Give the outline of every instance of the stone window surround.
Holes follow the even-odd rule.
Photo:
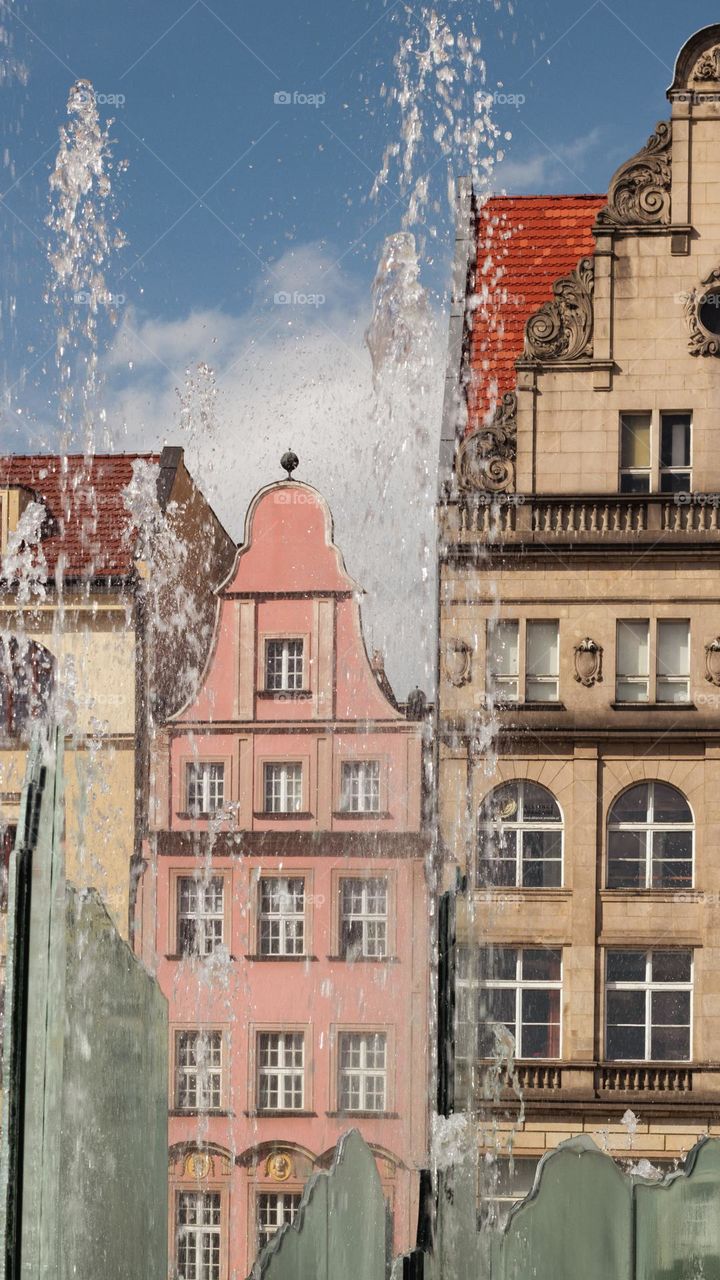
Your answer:
[[[248,1090],[248,1115],[252,1117],[294,1116],[301,1117],[314,1114],[313,1107],[314,1074],[313,1035],[312,1023],[284,1023],[254,1022],[248,1025],[248,1053],[249,1057],[247,1082]],[[261,1033],[280,1034],[301,1034],[303,1038],[303,1105],[301,1109],[293,1109],[261,1110],[259,1106],[259,1070],[258,1047],[259,1037]]]
[[[317,665],[312,649],[310,631],[284,629],[282,630],[264,631],[258,634],[256,662],[256,691],[259,696],[270,699],[287,699],[307,697],[315,691],[312,677]],[[269,641],[284,641],[286,640],[301,640],[303,644],[303,681],[301,690],[268,690],[266,679],[267,665],[267,645]]]
[[[620,479],[623,473],[622,460],[622,421],[625,416],[646,415],[650,416],[650,442],[649,495],[661,494],[660,478],[661,470],[660,458],[662,437],[662,420],[664,416],[687,415],[690,420],[690,461],[687,468],[672,468],[672,470],[687,470],[690,474],[690,482],[688,488],[692,489],[693,451],[694,432],[693,427],[693,413],[690,408],[678,409],[650,409],[645,406],[621,409],[618,414],[618,492],[621,492]],[[661,491],[672,497],[672,491]]]
[[[297,961],[311,959],[314,919],[315,894],[313,889],[314,881],[314,872],[312,868],[301,864],[296,867],[293,863],[282,868],[258,866],[252,869],[250,876],[251,908],[250,935],[250,944],[252,948],[252,955],[247,957],[258,961]],[[304,881],[304,945],[302,954],[278,955],[273,954],[267,955],[260,952],[260,879],[295,879],[301,877]]]
[[[186,860],[169,867],[168,878],[169,905],[168,916],[168,958],[179,959],[192,959],[179,952],[178,918],[179,908],[179,883],[182,878],[201,878],[205,868],[198,868],[195,862],[189,865]],[[217,868],[214,864],[208,871],[208,878],[223,878],[223,937],[222,946],[231,952],[232,913],[232,872],[230,868]],[[200,962],[203,957],[196,957]]]
[[[332,911],[331,916],[331,953],[328,958],[339,961],[344,964],[391,963],[397,959],[396,949],[397,905],[397,883],[395,869],[368,867],[366,863],[363,867],[334,869],[331,874]],[[383,957],[357,957],[349,963],[341,954],[342,881],[350,879],[375,879],[384,878],[387,884],[386,953]]]
[[[689,953],[691,960],[691,974],[689,983],[659,984],[664,988],[690,990],[690,1002],[689,1053],[687,1059],[669,1059],[689,1066],[694,1062],[693,1050],[695,1025],[695,1004],[694,997],[696,986],[696,960],[695,951],[699,948],[686,942],[674,941],[666,945],[650,945],[639,943],[633,946],[631,942],[615,943],[599,943],[598,948],[601,952],[602,977],[601,988],[601,1022],[603,1055],[607,1060],[607,994],[609,985],[607,978],[607,957],[610,952],[627,951],[644,951],[648,956],[655,952],[674,951]],[[641,988],[648,994],[652,988],[646,977],[645,983],[630,984],[624,989]],[[644,1063],[659,1061],[648,1056],[641,1059],[612,1059],[613,1062],[639,1062]],[[646,1023],[646,1048],[650,1035],[650,1024]],[[646,1017],[650,1005],[646,998]]]
[[[657,640],[658,624],[662,622],[686,622],[688,627],[688,672],[677,679],[687,678],[689,688],[691,676],[692,660],[692,633],[690,618],[645,615],[647,616],[629,616],[616,618],[615,635],[615,653],[614,708],[623,708],[642,709],[652,706],[661,706],[671,709],[678,706],[689,706],[693,703],[675,703],[658,700],[657,693]],[[626,622],[648,622],[648,698],[644,701],[619,700],[617,692],[618,676],[617,668],[618,638],[619,628]]]
[[[517,679],[518,695],[517,699],[504,698],[500,695],[496,700],[496,705],[517,708],[527,705],[546,707],[558,706],[560,697],[561,662],[558,663],[557,689],[557,697],[540,703],[528,702],[526,694],[528,678],[527,673],[527,622],[555,623],[558,630],[558,653],[562,653],[560,619],[546,616],[527,616],[518,612],[516,616],[504,615],[494,620],[487,619],[485,627],[485,683],[486,697],[491,696],[491,682],[489,668],[491,630],[501,623],[517,623]]]
[[[329,1074],[331,1094],[329,1114],[333,1116],[364,1116],[381,1118],[395,1118],[396,1084],[393,1068],[397,1058],[397,1034],[395,1025],[375,1023],[332,1023],[330,1027],[329,1046]],[[347,1033],[366,1035],[385,1034],[385,1108],[381,1111],[340,1111],[339,1105],[340,1095],[340,1036]]]
[[[229,1041],[230,1025],[217,1019],[210,1024],[201,1024],[196,1021],[183,1021],[171,1022],[169,1029],[170,1043],[169,1066],[169,1098],[172,1112],[177,1115],[218,1114],[226,1113],[229,1108],[229,1094],[230,1084]],[[178,1107],[178,1098],[177,1064],[176,1060],[178,1035],[184,1032],[201,1032],[206,1033],[219,1032],[222,1038],[221,1053],[221,1100],[219,1109],[214,1108],[198,1110]]]

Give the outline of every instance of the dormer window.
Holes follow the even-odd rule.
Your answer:
[[[302,691],[304,687],[304,643],[302,639],[291,638],[267,640],[266,644],[265,688],[268,692],[289,693]]]

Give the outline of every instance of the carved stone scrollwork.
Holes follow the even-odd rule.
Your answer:
[[[611,181],[608,196],[608,204],[598,213],[598,223],[609,226],[650,225],[664,225],[670,222],[671,156],[671,122],[660,121],[643,149],[628,160],[616,171]]]
[[[716,686],[720,686],[720,637],[717,637],[705,645],[706,667],[706,680]]]
[[[591,687],[596,683],[602,682],[602,660],[603,648],[588,636],[574,648],[575,680],[586,687]]]
[[[499,493],[512,489],[515,479],[517,398],[514,392],[504,394],[489,425],[475,430],[462,440],[458,451],[456,467],[459,488],[465,492],[480,492]]]
[[[693,356],[720,356],[720,268],[716,268],[698,286],[683,296],[684,312],[689,332],[689,351]]]
[[[450,683],[456,687],[462,687],[471,680],[471,667],[472,649],[469,643],[461,639],[449,639],[444,648],[443,662],[445,673]]]
[[[693,71],[691,79],[697,81],[720,81],[720,44],[705,52],[698,61]]]
[[[525,330],[525,357],[533,360],[544,361],[561,360],[570,361],[592,353],[594,265],[593,258],[582,258],[572,273],[556,281],[553,287],[554,299],[541,307],[527,322]]]

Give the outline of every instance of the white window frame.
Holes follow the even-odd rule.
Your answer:
[[[662,617],[655,620],[655,701],[669,706],[687,704],[690,698],[691,628],[689,619],[683,618],[668,618]],[[686,672],[669,674],[660,671],[661,659],[661,630],[664,625],[684,626],[687,631],[687,645],[688,663]],[[664,698],[660,696],[661,689],[684,686],[685,697],[676,701],[671,699]]]
[[[290,813],[303,813],[303,763],[295,761],[266,761],[263,765],[263,813],[269,814]],[[277,793],[272,779],[277,776],[279,783]]]
[[[529,703],[553,703],[559,700],[559,619],[529,618],[525,620],[525,666],[524,681],[525,701]],[[555,643],[556,663],[554,672],[537,674],[529,672],[529,653],[531,628],[542,626],[555,628]],[[552,696],[539,698],[535,696],[529,697],[529,686],[531,682],[549,690]]]
[[[499,884],[498,888],[517,887],[533,892],[549,887],[555,889],[563,886],[564,880],[564,821],[562,811],[556,797],[549,789],[533,779],[515,779],[501,783],[485,796],[480,806],[481,811],[497,791],[509,786],[517,787],[518,804],[517,817],[511,820],[501,819],[497,822],[479,822],[479,829],[488,835],[495,837],[499,828],[515,834],[515,877],[511,885]],[[541,861],[559,863],[559,884],[550,886],[526,886],[523,881],[523,864],[524,835],[536,831],[549,831],[560,836],[560,859],[550,858]],[[528,783],[537,787],[548,794],[554,803],[559,815],[559,821],[532,819],[526,820],[524,816],[525,789]],[[478,888],[485,888],[480,879],[480,856],[479,849],[476,870],[476,884]]]
[[[337,1096],[337,1110],[348,1114],[357,1113],[383,1114],[388,1108],[388,1037],[385,1031],[343,1030],[338,1032],[337,1061],[338,1065]],[[360,1060],[357,1065],[344,1065],[344,1051],[350,1047],[349,1041],[356,1041]],[[372,1065],[367,1061],[370,1053],[382,1051],[382,1066]],[[352,1105],[348,1098],[354,1083],[358,1088],[358,1105]],[[373,1105],[372,1092],[378,1088],[378,1081],[380,1087],[375,1096],[381,1100],[382,1105]]]
[[[188,760],[185,765],[185,779],[186,811],[194,816],[215,814],[223,809],[225,804],[225,762],[216,760]],[[200,802],[193,798],[193,793],[199,794]]]
[[[493,700],[502,703],[517,703],[520,699],[521,678],[520,667],[521,644],[520,639],[520,620],[510,618],[501,618],[496,620],[489,620],[486,629],[486,687],[488,696]],[[514,661],[509,664],[516,669],[499,676],[491,666],[493,648],[502,646],[503,633],[510,637],[510,654],[512,659],[512,638],[514,634]],[[505,646],[509,643],[506,639]]]
[[[618,1062],[666,1062],[691,1063],[694,1033],[694,987],[695,975],[694,950],[688,947],[670,949],[659,947],[648,949],[628,946],[607,948],[605,954],[605,1056],[607,1061]],[[690,1024],[677,1024],[683,1026],[688,1025],[688,1054],[686,1058],[668,1059],[658,1059],[651,1057],[653,1023],[652,1018],[652,993],[669,991],[689,992]],[[644,1029],[645,1053],[642,1058],[610,1058],[608,1052],[609,1014],[607,996],[610,991],[641,991],[645,993]],[[690,957],[690,980],[685,982],[668,982],[654,981],[652,977],[652,963],[654,955],[663,954],[668,950],[678,951]],[[620,952],[636,952],[645,954],[645,980],[630,980],[626,982],[611,982],[607,977],[609,955]]]
[[[516,970],[515,977],[511,979],[477,978],[477,990],[515,990],[515,1018],[514,1023],[515,1055],[520,1061],[525,1058],[523,1041],[522,998],[523,992],[531,990],[555,990],[560,991],[558,1031],[558,1053],[550,1057],[533,1057],[528,1061],[559,1061],[562,1056],[563,1030],[563,997],[564,959],[562,947],[539,947],[498,944],[496,949],[505,949],[516,952]],[[535,951],[551,952],[560,956],[560,979],[525,979],[522,975],[522,966],[525,953]],[[470,978],[469,987],[473,983]]]
[[[610,885],[610,833],[615,830],[645,833],[645,883],[638,888],[653,890],[653,850],[655,835],[667,832],[691,832],[690,879],[689,884],[681,886],[684,890],[694,886],[695,824],[693,819],[688,823],[656,822],[654,817],[655,801],[655,787],[658,782],[678,792],[692,811],[686,796],[670,783],[656,779],[651,781],[634,783],[616,796],[608,810],[606,854],[606,887],[614,891],[615,887]],[[645,822],[613,821],[612,816],[615,806],[625,793],[640,785],[648,785],[648,800]],[[666,858],[661,861],[688,861],[681,858]],[[620,886],[620,891],[632,891],[628,886]],[[658,886],[661,892],[665,886]]]
[[[658,491],[670,495],[676,492],[691,492],[692,483],[693,443],[693,415],[691,411],[685,410],[661,410],[660,415],[658,438]],[[662,461],[662,437],[665,418],[669,419],[684,418],[689,419],[689,461],[687,465],[664,465]],[[681,489],[663,488],[663,476],[681,475],[687,478],[687,484]]]
[[[343,813],[370,813],[379,814],[381,810],[381,772],[380,761],[376,759],[344,760],[340,762],[341,784],[341,799],[340,808]]]
[[[690,677],[692,634],[690,620],[686,618],[664,617],[657,618],[643,617],[625,617],[616,619],[615,658],[615,702],[623,706],[635,706],[660,705],[669,707],[686,705],[690,695]],[[659,673],[660,655],[659,637],[661,624],[686,624],[688,633],[688,673]],[[647,658],[646,673],[638,675],[628,675],[619,671],[620,637],[620,628],[625,627],[629,630],[628,624],[644,624],[647,629]],[[687,689],[686,702],[672,702],[659,696],[662,686],[682,685]],[[646,697],[636,701],[621,697],[619,687],[620,683],[644,686]]]
[[[184,1112],[211,1112],[221,1110],[223,1106],[224,1086],[224,1058],[225,1054],[224,1037],[221,1030],[214,1028],[185,1028],[175,1029],[175,1109]],[[191,1060],[183,1062],[183,1040],[188,1042]],[[193,1092],[196,1098],[193,1103],[183,1101],[183,1095],[188,1098]],[[191,1038],[195,1041],[194,1053],[190,1048]]]
[[[618,492],[624,496],[634,496],[627,490],[623,490],[622,482],[625,475],[647,477],[647,488],[635,491],[637,497],[662,494],[670,498],[674,490],[670,488],[663,488],[663,477],[667,475],[679,474],[687,476],[687,491],[692,491],[693,452],[694,436],[692,411],[687,409],[671,410],[667,409],[659,410],[628,409],[619,413],[618,451]],[[663,466],[662,461],[662,435],[664,418],[685,417],[689,419],[690,459],[688,466]],[[623,419],[641,418],[649,423],[649,443],[650,465],[644,468],[624,467],[622,453],[623,429]]]
[[[178,1276],[183,1275],[181,1259],[181,1240],[183,1236],[192,1242],[192,1256],[188,1273],[194,1269],[196,1275],[204,1280],[220,1280],[222,1273],[222,1242],[223,1220],[221,1192],[216,1190],[201,1190],[178,1188],[176,1192],[175,1217],[175,1253]],[[213,1219],[209,1222],[200,1221],[183,1227],[180,1220],[181,1206],[185,1202],[194,1202],[196,1214],[199,1208],[202,1219],[206,1207]],[[210,1251],[210,1264],[206,1260],[206,1255]]]
[[[343,876],[339,882],[339,913],[338,956],[343,959],[386,959],[388,955],[390,892],[389,877],[385,875],[368,876],[360,874]],[[384,887],[385,903],[384,911],[371,911],[369,888],[377,882]],[[345,911],[345,893],[350,885],[356,886],[360,884],[361,906],[359,911]],[[345,944],[343,940],[344,926],[346,922],[360,925],[360,949],[356,951],[354,943]],[[376,925],[384,925],[384,930],[376,931]]]
[[[299,1191],[274,1191],[263,1189],[256,1191],[255,1200],[256,1243],[258,1253],[274,1236],[283,1225],[293,1223],[303,1194]],[[274,1222],[270,1222],[270,1214],[267,1219],[263,1224],[263,1208],[270,1209],[272,1201],[274,1212]],[[268,1203],[263,1207],[263,1201]]]
[[[626,496],[638,496],[650,494],[655,487],[653,483],[653,459],[655,454],[654,443],[655,431],[652,412],[643,410],[628,410],[619,414],[619,476],[618,489],[620,493]],[[633,430],[629,419],[643,419],[643,425],[647,425],[649,429],[649,465],[645,467],[623,466],[623,442],[626,419],[628,424],[628,429]],[[647,487],[634,490],[623,489],[623,480],[624,476],[637,477],[647,481]]]
[[[225,907],[226,877],[222,875],[181,875],[176,878],[176,950],[177,954],[207,957],[224,945],[225,925]],[[183,946],[183,920],[195,922],[195,946]],[[195,885],[195,906],[183,910],[182,903],[185,885]],[[220,906],[210,900],[209,896],[220,884]]]
[[[296,693],[305,691],[305,642],[303,637],[291,636],[293,637],[266,637],[265,644],[264,687],[267,692],[278,693]],[[279,671],[275,663],[271,663],[271,652],[272,648],[279,649]]]
[[[306,877],[302,875],[281,875],[260,875],[258,883],[257,954],[261,956],[303,956],[306,950]],[[275,910],[271,901],[269,910],[264,909],[264,889],[266,885],[274,888],[277,901]],[[298,883],[302,886],[300,890],[301,906],[297,908],[298,892],[296,887]],[[276,939],[270,936],[271,929],[277,934]],[[278,945],[265,945],[274,942]]]
[[[256,1035],[257,1113],[268,1115],[279,1112],[302,1112],[305,1108],[306,1080],[306,1036],[303,1030],[284,1030],[258,1029]],[[263,1043],[265,1039],[271,1048],[270,1042],[275,1042],[277,1063],[264,1062]],[[263,1082],[267,1082],[266,1098],[270,1098],[271,1092],[276,1094],[277,1102],[274,1106],[263,1102]],[[300,1052],[299,1066],[293,1058],[299,1046]],[[294,1099],[290,1104],[287,1100],[288,1095]],[[296,1101],[299,1092],[300,1102]]]

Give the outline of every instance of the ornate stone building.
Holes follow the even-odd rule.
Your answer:
[[[449,885],[458,864],[468,887],[458,900],[456,1106],[469,1101],[481,1115],[481,1145],[514,1129],[515,1195],[543,1152],[571,1133],[590,1132],[612,1149],[666,1164],[688,1150],[699,1133],[720,1131],[720,555],[720,24],[694,35],[680,52],[670,91],[670,120],[661,122],[645,147],[617,170],[605,195],[490,199],[483,207],[462,187],[441,466],[440,536],[439,823]],[[481,1083],[499,1046],[499,1100],[480,1105]]]

